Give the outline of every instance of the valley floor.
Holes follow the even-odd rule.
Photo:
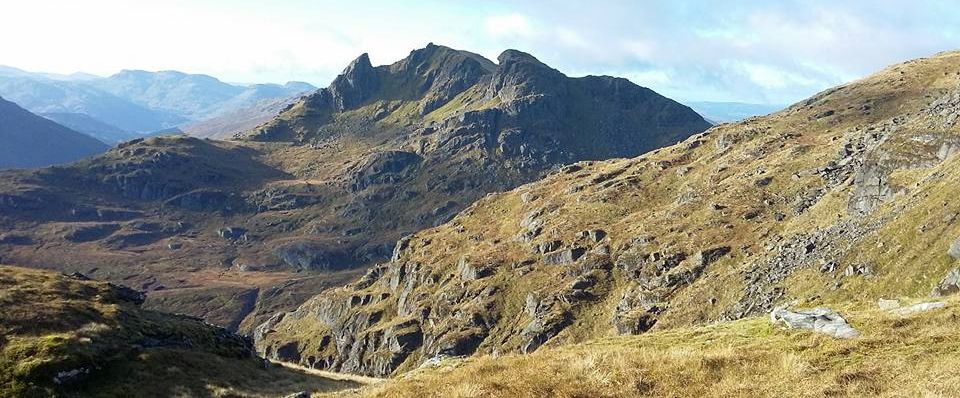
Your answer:
[[[615,397],[654,396],[686,397],[783,396],[819,397],[824,396],[960,396],[960,299],[947,300],[947,307],[910,315],[899,315],[879,309],[842,311],[847,320],[863,334],[857,339],[841,340],[807,331],[781,329],[764,317],[749,318],[727,323],[649,333],[641,336],[608,338],[573,346],[542,349],[532,354],[445,360],[435,367],[420,369],[387,382],[351,392],[336,393],[332,396],[401,397]]]

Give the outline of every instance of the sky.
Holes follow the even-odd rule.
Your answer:
[[[169,70],[208,74],[226,81],[248,83],[302,81],[325,87],[350,61],[366,51],[375,65],[392,63],[430,42],[472,51],[493,59],[508,47],[524,51],[571,76],[607,74],[624,77],[680,101],[731,101],[774,104],[790,104],[834,85],[853,80],[891,64],[960,47],[960,7],[953,1],[856,1],[769,1],[620,1],[610,0],[574,1],[435,1],[163,0],[0,0],[0,64],[37,72],[112,74],[124,69]]]

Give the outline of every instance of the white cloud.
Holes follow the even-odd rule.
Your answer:
[[[270,3],[253,0],[171,0],[150,2],[122,0],[8,0],[0,14],[0,37],[4,37],[0,63],[30,70],[60,73],[85,72],[109,74],[124,68],[171,69],[210,74],[228,81],[252,82],[302,80],[324,86],[354,57],[367,51],[375,64],[389,63],[430,42],[473,51],[492,58],[508,47],[527,51],[553,67],[572,75],[615,71],[668,96],[736,101],[792,102],[830,86],[871,72],[889,64],[958,47],[960,16],[949,1],[915,0],[906,8],[894,0],[781,0],[745,0],[732,4],[717,2],[654,2],[598,1],[587,7],[575,0],[523,1],[491,0],[477,4],[436,0],[419,2],[310,0],[288,0]]]
[[[739,63],[738,65],[744,72],[751,81],[764,88],[773,90],[780,89],[793,85],[808,86],[817,84],[817,79],[809,78],[796,73],[790,72],[767,65],[756,64],[752,63]]]
[[[653,57],[657,55],[657,44],[649,40],[639,39],[632,39],[624,42],[623,46],[627,54],[638,59],[645,60]]]
[[[535,36],[535,31],[528,17],[522,14],[512,13],[514,14],[497,15],[486,18],[484,25],[488,33],[496,37],[511,37],[530,38]]]
[[[560,43],[569,47],[579,47],[581,48],[590,46],[588,42],[581,34],[574,30],[567,28],[558,28],[556,31],[556,36]]]
[[[648,71],[631,72],[623,73],[622,76],[639,85],[648,87],[653,86],[663,86],[669,84],[671,80],[670,74],[668,71],[660,70],[646,70]]]

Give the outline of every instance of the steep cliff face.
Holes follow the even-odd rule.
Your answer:
[[[316,151],[315,159],[287,159],[284,168],[300,178],[320,180],[346,191],[323,195],[336,211],[337,224],[352,225],[347,247],[364,242],[353,250],[358,262],[385,259],[394,242],[404,234],[441,223],[484,194],[508,189],[543,176],[547,171],[577,160],[631,156],[684,138],[709,126],[703,119],[685,107],[626,80],[607,77],[569,78],[521,51],[507,50],[495,64],[477,55],[432,44],[391,65],[372,67],[366,54],[353,61],[329,87],[312,94],[283,112],[278,118],[242,136],[247,141],[294,142],[306,153]],[[339,229],[335,224],[315,227]],[[369,227],[378,219],[377,232]]]
[[[0,241],[0,259],[30,266],[56,265],[57,269],[125,283],[149,292],[146,306],[207,317],[209,321],[247,331],[277,311],[288,311],[327,286],[338,286],[362,273],[364,267],[389,258],[398,238],[445,222],[479,197],[541,178],[549,171],[578,160],[628,156],[674,142],[709,127],[701,117],[684,106],[621,79],[592,77],[570,78],[521,52],[506,51],[498,64],[468,52],[430,45],[391,65],[373,66],[366,55],[354,60],[330,86],[300,99],[271,121],[230,142],[181,137],[161,137],[130,141],[96,158],[68,166],[37,171],[0,173],[0,224],[10,239]]]
[[[398,241],[392,258],[353,284],[318,295],[293,312],[277,315],[256,329],[256,345],[265,355],[318,368],[381,375],[412,369],[434,357],[533,351],[540,347],[617,334],[631,334],[763,314],[782,302],[870,309],[880,297],[921,297],[955,283],[949,271],[958,265],[948,252],[960,232],[956,219],[960,206],[950,198],[951,187],[960,181],[960,161],[956,157],[960,108],[960,53],[947,53],[894,66],[867,78],[822,93],[772,115],[719,126],[677,144],[630,159],[577,163],[558,169],[543,180],[479,200],[445,224]],[[489,87],[515,103],[526,97],[523,84],[507,91],[493,82]]]

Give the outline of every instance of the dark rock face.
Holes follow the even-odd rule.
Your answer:
[[[377,374],[389,374],[405,360],[410,353],[422,345],[423,337],[418,321],[411,319],[393,324],[387,328],[375,330],[364,330],[366,326],[372,325],[381,319],[382,311],[352,313],[341,323],[337,323],[329,336],[324,337],[320,342],[317,352],[304,353],[295,342],[286,343],[276,347],[266,347],[264,355],[275,359],[304,364],[313,367],[335,369],[346,372]],[[334,322],[347,315],[341,303],[321,302],[317,308],[316,317],[325,322]],[[269,321],[258,327],[255,336],[260,342],[283,317],[274,315]],[[343,355],[323,355],[330,350]]]
[[[104,245],[113,248],[119,249],[131,247],[142,246],[154,243],[165,237],[167,235],[160,232],[153,231],[149,232],[141,231],[133,231],[129,232],[117,233],[104,240]]]
[[[615,310],[612,322],[614,327],[618,334],[625,335],[634,335],[642,333],[648,330],[654,326],[656,322],[656,315],[663,311],[660,305],[660,297],[655,295],[643,292],[638,286],[622,294]]]
[[[551,297],[545,300],[539,298],[532,294],[527,296],[525,304],[525,311],[531,320],[520,333],[522,344],[520,348],[523,353],[529,353],[534,351],[550,339],[556,335],[572,321],[572,317],[569,312],[561,308],[558,297]]]
[[[347,236],[372,234],[373,229],[385,236],[372,244],[395,242],[402,234],[442,224],[486,193],[507,190],[542,177],[551,170],[578,160],[633,156],[703,131],[711,125],[690,109],[624,79],[601,77],[570,78],[525,53],[508,49],[494,63],[478,55],[431,44],[393,64],[373,67],[365,54],[357,59],[328,87],[311,94],[268,123],[242,136],[253,141],[282,141],[325,149],[373,137],[386,143],[369,149],[357,160],[351,160],[335,178],[347,192],[313,197],[275,188],[252,196],[251,207],[266,210],[316,205],[336,207],[338,217],[351,226]],[[574,261],[581,253],[575,248],[571,252],[552,254],[560,263]],[[352,253],[353,258],[387,260],[367,253]],[[532,239],[538,232],[533,224],[524,239]],[[411,212],[409,203],[424,203]],[[588,232],[588,239],[603,239]]]
[[[497,67],[487,60],[477,55],[462,51],[457,51],[430,43],[425,48],[412,51],[408,57],[390,67],[391,72],[402,75],[415,76],[421,75],[424,81],[416,87],[416,92],[423,93],[424,98],[419,109],[419,114],[426,115],[451,100],[457,95],[476,84]]]
[[[235,209],[236,206],[231,195],[220,190],[208,189],[199,189],[178,195],[167,200],[165,204],[174,206],[188,210],[197,211],[218,211],[229,212]]]
[[[6,233],[4,234],[0,234],[0,244],[15,245],[29,245],[33,243],[33,239],[26,235],[11,233]]]
[[[366,157],[357,167],[349,178],[350,187],[351,191],[361,191],[373,185],[386,184],[395,184],[401,182],[413,172],[417,165],[422,161],[421,157],[414,153],[399,151],[387,151],[372,154]]]
[[[622,294],[613,314],[612,323],[619,334],[637,334],[645,332],[656,324],[658,315],[664,311],[671,295],[682,287],[692,284],[703,274],[709,265],[719,260],[731,252],[731,248],[727,246],[704,249],[691,256],[681,252],[670,253],[648,252],[648,242],[640,240],[617,259],[616,266],[626,274],[633,282],[627,290]]]
[[[524,307],[515,314],[499,313],[504,295],[496,281],[505,273],[521,272],[525,268],[537,266],[537,262],[531,261],[509,266],[490,259],[461,258],[451,269],[451,274],[437,273],[429,267],[406,260],[411,246],[411,237],[398,241],[392,262],[374,268],[353,285],[318,296],[294,312],[275,316],[255,330],[254,336],[258,349],[266,355],[293,360],[312,367],[382,376],[394,373],[397,369],[414,367],[432,357],[471,355],[488,343],[500,317],[516,317],[517,322],[498,338],[507,341],[502,348],[519,352],[532,352],[552,340],[572,323],[571,303],[592,299],[610,278],[611,263],[609,256],[597,254],[585,248],[575,250],[577,259],[560,267],[543,263],[553,269],[561,268],[571,281],[566,289],[554,292],[532,292],[526,296]],[[278,350],[298,340],[276,339],[285,321],[307,320],[318,323],[321,331],[319,348],[298,346],[295,350],[278,354]]]
[[[329,91],[332,104],[336,109],[341,111],[353,108],[361,104],[377,91],[380,85],[380,80],[377,72],[370,63],[370,57],[365,53],[349,64],[341,75],[336,78],[330,86]]]
[[[730,253],[731,249],[728,245],[704,250],[696,254],[694,261],[701,266],[706,266],[718,260],[726,254]]]
[[[112,284],[107,284],[112,288],[112,292],[114,296],[117,300],[123,301],[130,302],[136,305],[142,305],[145,300],[145,296],[143,292],[138,291],[125,286],[118,285]]]
[[[469,281],[483,278],[492,275],[496,271],[494,267],[488,264],[482,265],[475,264],[469,261],[465,258],[461,258],[458,263],[458,272],[460,275],[461,279]]]
[[[334,270],[348,267],[353,261],[350,254],[342,250],[332,248],[318,242],[302,240],[287,243],[280,246],[275,249],[275,254],[286,264],[296,269],[303,270]]]
[[[232,240],[237,240],[244,239],[247,233],[247,229],[242,227],[236,226],[230,226],[217,229],[217,235],[223,239]]]
[[[565,264],[570,264],[574,262],[586,253],[586,249],[579,247],[574,247],[548,253],[543,256],[543,261],[548,264],[558,265]]]

